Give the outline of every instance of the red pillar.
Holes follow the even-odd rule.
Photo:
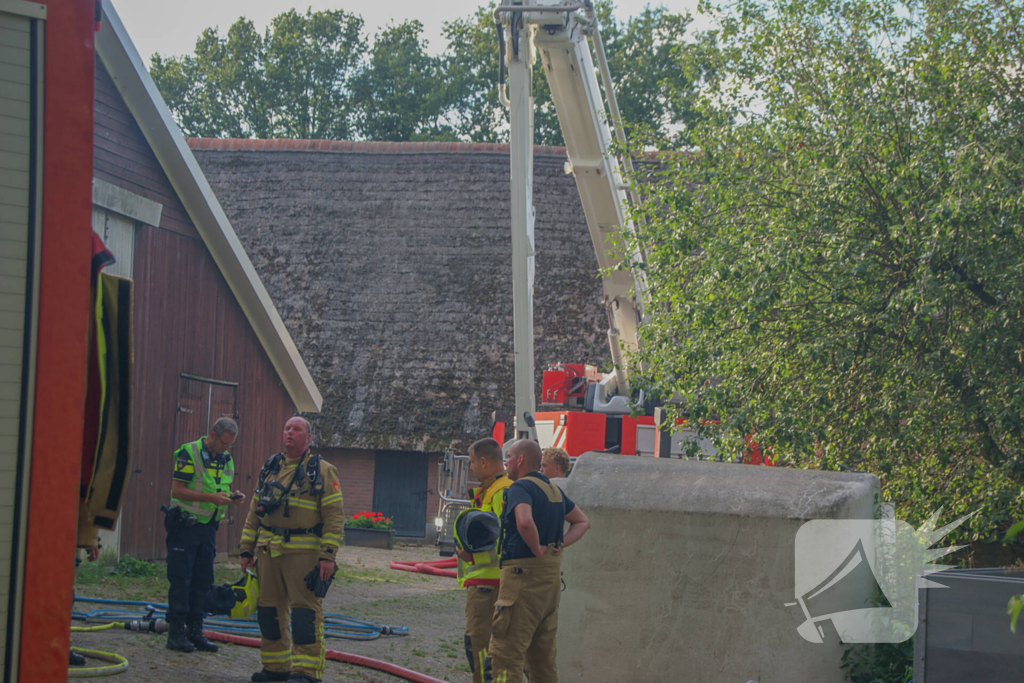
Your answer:
[[[66,681],[78,493],[86,376],[91,218],[95,0],[42,0],[47,6],[44,46],[42,234],[38,336],[34,415],[20,642],[19,679],[25,681]]]

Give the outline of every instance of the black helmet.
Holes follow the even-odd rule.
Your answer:
[[[494,513],[475,509],[468,509],[460,513],[455,522],[455,537],[462,549],[473,553],[491,550],[497,545],[500,529],[498,518]]]

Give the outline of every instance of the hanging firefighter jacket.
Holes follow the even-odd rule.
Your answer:
[[[81,464],[80,501],[77,546],[90,547],[97,545],[98,529],[114,530],[129,478],[131,459],[132,301],[132,280],[101,273],[102,268],[113,263],[113,257],[94,232],[93,245],[89,364],[85,421]]]

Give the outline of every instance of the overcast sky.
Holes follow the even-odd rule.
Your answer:
[[[197,37],[206,27],[217,26],[222,34],[241,16],[249,17],[261,32],[273,17],[293,7],[303,13],[308,6],[315,11],[325,9],[342,9],[362,16],[369,36],[390,22],[400,23],[407,19],[418,19],[424,26],[424,36],[429,42],[429,52],[438,53],[446,47],[441,35],[442,24],[447,21],[468,16],[484,3],[479,0],[445,0],[441,2],[425,2],[421,0],[379,0],[375,2],[355,2],[351,0],[307,0],[301,3],[290,0],[178,0],[174,2],[158,2],[154,0],[110,0],[114,6],[140,54],[147,64],[152,54],[179,55],[192,52]],[[617,0],[616,17],[620,20],[636,15],[647,5],[662,5],[674,12],[689,12],[697,18],[690,30],[707,28],[707,23],[696,16],[697,0],[666,0],[662,2],[647,0]]]

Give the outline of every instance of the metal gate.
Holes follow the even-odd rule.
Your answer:
[[[454,532],[454,522],[458,515],[473,504],[468,494],[470,476],[468,455],[457,455],[448,451],[439,462],[437,488],[440,500],[438,515],[435,521],[437,528],[437,538],[436,543],[442,557],[451,557],[455,552]]]
[[[211,425],[221,417],[229,417],[238,420],[236,405],[237,383],[199,377],[182,373],[179,378],[179,386],[176,418],[175,423],[175,448],[181,444],[193,441],[208,434]],[[217,552],[226,552],[237,543],[240,532],[234,533],[232,526],[244,524],[244,519],[235,520],[234,514],[245,514],[249,507],[228,506],[228,515],[222,522],[217,534]],[[244,433],[240,426],[239,435],[231,449],[233,453],[237,452]]]
[[[393,451],[376,451],[375,459],[373,505],[374,511],[381,512],[392,519],[396,535],[401,536],[424,537],[426,533],[426,523],[428,458],[421,452]]]

